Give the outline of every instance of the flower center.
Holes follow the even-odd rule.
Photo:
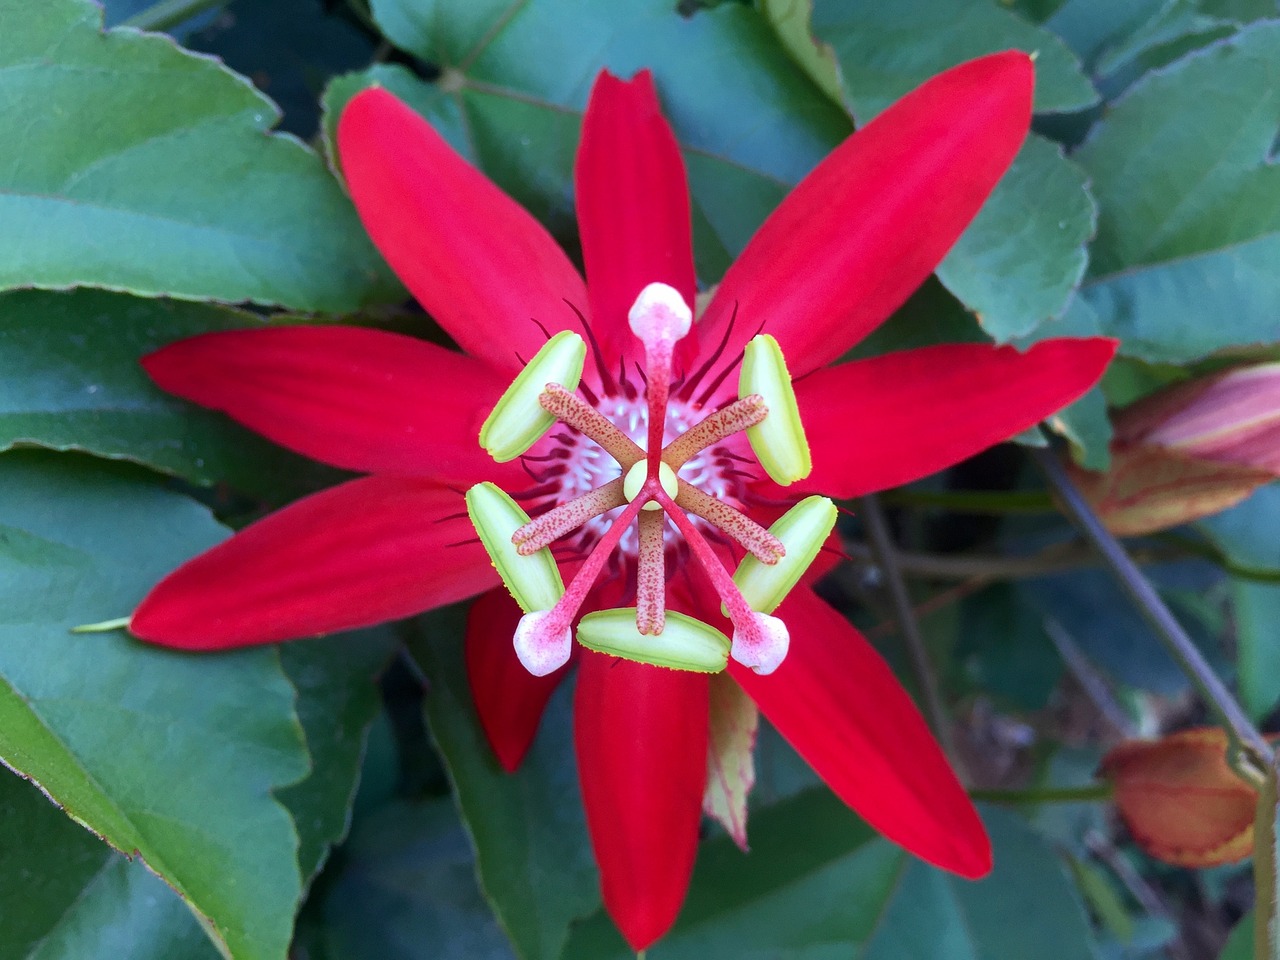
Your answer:
[[[808,475],[808,453],[786,367],[776,340],[758,335],[746,349],[739,398],[693,422],[704,395],[693,404],[671,397],[674,345],[689,332],[692,311],[675,289],[655,282],[643,290],[628,315],[631,328],[644,345],[644,402],[629,388],[620,393],[602,372],[609,389],[602,401],[584,386],[585,400],[576,395],[587,347],[575,333],[552,336],[503,396],[481,430],[480,443],[500,462],[524,455],[557,421],[571,429],[552,434],[550,448],[525,458],[524,467],[539,484],[525,495],[545,508],[532,520],[492,484],[479,484],[468,493],[468,512],[498,571],[525,611],[514,638],[517,655],[531,672],[544,675],[569,660],[573,619],[609,561],[634,557],[636,608],[587,614],[579,625],[578,640],[590,648],[663,666],[710,671],[723,670],[728,654],[761,674],[777,669],[790,642],[785,625],[770,614],[809,564],[834,523],[834,506],[821,498],[808,498],[775,524],[796,542],[788,544],[743,513],[728,441],[745,431],[765,471],[782,484]],[[665,637],[668,546],[672,540],[686,548],[710,579],[734,628],[732,642],[711,626],[681,614]],[[548,547],[575,531],[582,564],[566,590]],[[711,529],[748,551],[733,578],[705,536]],[[755,607],[735,581],[750,583]],[[781,413],[764,429],[771,405]],[[549,463],[540,475],[528,462]],[[546,596],[559,596],[547,609]]]
[[[526,457],[527,467],[537,484],[527,506],[536,515],[586,494],[623,475],[619,464],[594,441],[576,431],[552,432],[536,449],[536,455]],[[736,437],[692,455],[679,471],[680,478],[701,491],[738,509],[747,500],[746,473],[739,468],[745,458],[740,451],[746,447]],[[644,398],[609,395],[591,405],[642,450],[647,440],[649,408]],[[690,402],[672,400],[667,408],[664,444],[682,436],[706,414]],[[612,524],[621,506],[585,522],[570,544],[576,553],[588,552]],[[627,529],[617,547],[619,573],[626,574],[636,561],[638,548],[636,528]],[[638,494],[646,475],[646,460],[637,460],[624,477],[624,502],[630,502]],[[676,472],[664,462],[659,465],[660,483],[670,497],[678,496]],[[673,526],[666,523],[664,543],[670,551],[681,541]],[[699,518],[696,522],[710,535],[719,536],[714,527]],[[656,501],[650,501],[643,508],[652,512],[662,509]]]

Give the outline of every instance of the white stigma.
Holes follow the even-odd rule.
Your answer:
[[[661,343],[674,343],[687,335],[692,325],[692,311],[680,293],[670,286],[662,283],[651,283],[642,290],[629,312],[628,318],[631,331],[646,345]]]

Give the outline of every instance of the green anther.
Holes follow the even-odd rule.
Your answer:
[[[748,440],[761,465],[774,481],[785,486],[807,477],[812,469],[810,451],[804,432],[789,372],[777,341],[771,335],[763,334],[753,338],[746,347],[742,364],[739,388],[739,397],[760,394],[769,412],[762,422],[746,429]]]
[[[507,589],[526,613],[550,610],[565,592],[560,572],[549,549],[544,548],[529,556],[520,556],[511,540],[513,533],[531,519],[512,498],[492,483],[482,482],[472,487],[466,494],[466,506],[472,524]]]
[[[586,344],[581,336],[571,331],[562,331],[547,341],[504,393],[482,426],[479,437],[479,444],[499,463],[510,461],[522,455],[552,427],[556,419],[539,404],[539,396],[548,383],[556,383],[571,391],[576,389],[581,378],[586,354]]]
[[[626,659],[667,668],[706,673],[721,672],[726,666],[731,643],[720,631],[689,616],[668,610],[664,631],[658,636],[641,635],[636,628],[636,608],[617,608],[590,613],[582,618],[577,628],[577,641],[587,648]]]
[[[769,531],[783,543],[786,553],[776,564],[768,565],[747,554],[732,578],[752,610],[770,615],[782,602],[814,560],[834,527],[838,514],[837,508],[830,499],[819,496],[811,496],[797,504],[773,524]]]

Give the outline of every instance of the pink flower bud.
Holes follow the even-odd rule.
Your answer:
[[[1111,469],[1104,474],[1073,470],[1077,481],[1108,528],[1119,535],[1139,535],[1165,529],[1216,513],[1239,502],[1259,486],[1280,475],[1280,363],[1267,363],[1234,369],[1163,389],[1122,411],[1115,420]]]

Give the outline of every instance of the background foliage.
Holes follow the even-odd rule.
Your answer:
[[[179,656],[113,634],[71,635],[69,627],[127,613],[161,574],[267,508],[332,481],[334,475],[156,391],[136,365],[143,352],[193,333],[297,317],[387,326],[436,337],[370,245],[331,168],[333,118],[353,92],[376,82],[398,93],[575,250],[571,169],[582,109],[596,71],[651,68],[690,169],[698,279],[713,284],[780,197],[839,141],[919,81],[965,58],[1013,46],[1037,54],[1036,130],[986,207],[928,284],[860,352],[950,340],[1018,341],[1098,331],[1122,339],[1122,358],[1098,390],[1054,421],[1085,465],[1107,464],[1108,408],[1229,359],[1274,359],[1280,336],[1280,14],[1273,0],[768,0],[756,3],[659,0],[107,0],[104,10],[88,0],[0,1],[0,401],[0,761],[20,777],[0,771],[0,957],[279,960],[412,960],[447,957],[594,958],[626,955],[599,902],[570,749],[567,690],[557,695],[522,771],[501,774],[476,725],[462,671],[458,610],[361,633],[216,656]],[[710,827],[683,916],[652,957],[1121,960],[1250,956],[1249,896],[1244,867],[1192,872],[1159,866],[1138,853],[1091,785],[1102,750],[1123,734],[1154,733],[1204,718],[1185,677],[1050,505],[1021,450],[1009,446],[885,498],[960,750],[996,846],[996,872],[972,885],[921,864],[868,831],[768,729],[762,734],[748,856]],[[1238,508],[1136,547],[1160,590],[1259,722],[1280,699],[1280,491],[1266,486]],[[856,519],[843,530],[853,557],[823,588],[898,664],[907,662],[881,577]]]

